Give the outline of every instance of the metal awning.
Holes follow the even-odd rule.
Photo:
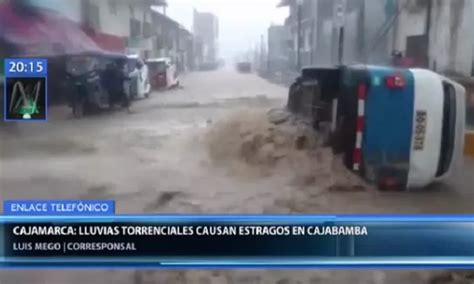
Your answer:
[[[88,53],[105,53],[81,28],[78,24],[49,10],[43,9],[35,9],[33,14],[27,14],[17,9],[8,2],[4,4],[0,4],[0,38],[16,47],[16,56],[43,57],[49,57]]]

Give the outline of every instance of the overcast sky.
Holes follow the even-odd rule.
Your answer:
[[[276,8],[280,0],[168,0],[169,5],[167,11],[167,15],[176,20],[191,30],[192,26],[193,9],[195,8],[201,12],[213,12],[219,19],[220,39],[219,37],[220,52],[220,56],[227,58],[231,58],[241,52],[247,51],[258,43],[262,34],[266,36],[268,27],[272,24],[282,24],[288,15],[288,8]]]

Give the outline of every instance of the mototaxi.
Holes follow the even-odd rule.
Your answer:
[[[130,98],[134,98],[141,99],[148,98],[151,91],[151,89],[148,66],[142,60],[139,55],[134,54],[130,55],[127,55],[127,63],[126,70],[129,75],[130,80],[126,85],[126,89],[128,93]]]
[[[124,72],[125,64],[127,61],[127,57],[121,54],[93,53],[86,53],[67,57],[65,65],[70,93],[68,98],[69,104],[75,117],[81,117],[86,114],[108,109],[114,104],[117,96],[111,93],[109,88],[106,84],[104,76],[107,67],[111,64],[122,68]],[[125,91],[125,82],[124,89]]]
[[[180,82],[178,77],[176,65],[174,64],[170,58],[163,57],[165,58],[153,58],[146,60],[150,74],[151,87],[155,90],[164,89],[168,89],[174,87],[179,86]]]

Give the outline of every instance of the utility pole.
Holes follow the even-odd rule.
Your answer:
[[[345,20],[346,4],[346,0],[339,0],[335,1],[334,12],[333,17],[334,15],[334,22],[338,31],[338,56],[337,60],[339,65],[342,65],[344,61],[343,54],[344,56],[344,30]],[[338,116],[337,109],[338,111],[338,99],[339,98],[335,97],[332,102],[332,106],[331,117],[332,115],[331,124],[331,132],[335,132],[337,128]]]
[[[262,33],[261,37],[260,46],[260,62],[259,66],[262,72],[265,65],[264,63],[265,59],[264,41],[264,36]]]
[[[344,45],[344,28],[343,26],[339,28],[339,30],[338,35],[339,33],[338,40],[338,64],[341,65],[343,64]]]
[[[334,15],[334,19],[336,27],[338,31],[338,56],[337,60],[339,65],[342,65],[344,61],[344,35],[345,29],[344,31],[345,20],[346,4],[347,6],[346,0],[338,0],[335,4]]]
[[[424,65],[426,65],[422,67],[428,68],[432,68],[435,71],[437,71],[436,65],[436,61],[434,61],[434,65],[430,63],[430,58],[429,54],[430,50],[430,36],[432,23],[431,16],[432,18],[433,8],[433,2],[432,0],[428,0],[427,11],[426,23],[425,28],[425,45],[426,43],[425,52],[426,52],[424,60],[425,60]]]
[[[297,52],[296,50],[297,56],[297,71],[299,72],[301,69],[301,49],[302,29],[302,10],[303,0],[297,0]]]

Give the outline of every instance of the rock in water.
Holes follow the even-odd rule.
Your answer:
[[[267,113],[268,115],[269,121],[274,124],[281,124],[289,120],[291,114],[286,110],[284,109],[272,109]]]

